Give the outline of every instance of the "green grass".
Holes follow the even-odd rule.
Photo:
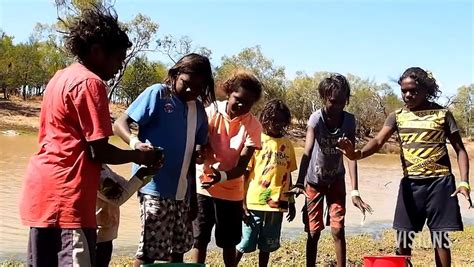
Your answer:
[[[372,255],[393,255],[395,247],[395,233],[391,230],[387,230],[381,234],[380,238],[374,240],[371,235],[364,234],[351,236],[347,237],[347,258],[349,266],[362,266],[363,262],[363,256]],[[452,252],[453,266],[474,266],[474,232],[474,226],[467,226],[463,232],[457,232],[450,235],[453,243]],[[282,242],[282,247],[270,255],[270,262],[272,266],[305,266],[305,238],[301,237],[294,240],[287,240]],[[412,261],[415,266],[434,266],[434,254],[428,243],[429,237],[429,233],[425,231],[419,234],[415,240]],[[335,257],[333,241],[327,231],[325,231],[319,243],[318,264],[325,266],[329,266],[335,263]],[[223,266],[222,256],[220,250],[214,249],[208,251],[207,264],[211,266]],[[239,266],[256,266],[258,262],[258,254],[255,252],[244,255]],[[133,257],[114,257],[110,266],[132,266],[133,261]],[[0,266],[24,266],[23,263],[13,260],[1,262]]]

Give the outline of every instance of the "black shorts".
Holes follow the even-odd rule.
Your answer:
[[[197,218],[193,221],[194,243],[194,248],[203,248],[210,242],[211,238],[212,228],[216,225],[215,234],[216,245],[221,248],[229,248],[234,247],[240,243],[242,234],[242,213],[243,215],[242,201],[232,201],[219,199],[199,194],[197,195],[198,213]]]
[[[456,189],[454,175],[447,176],[424,179],[418,179],[404,178],[401,180],[395,213],[393,228],[402,231],[410,231],[421,232],[426,220],[429,231],[463,231],[463,225],[457,197],[451,197],[451,195]]]
[[[96,229],[91,228],[73,229],[49,228],[41,228],[31,227],[29,232],[27,266],[73,266],[73,263],[80,266],[95,266],[96,233]]]

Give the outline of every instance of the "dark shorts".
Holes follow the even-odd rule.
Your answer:
[[[409,231],[420,232],[426,221],[428,228],[432,231],[463,231],[463,225],[457,197],[451,197],[451,194],[456,190],[455,179],[453,175],[426,179],[418,179],[404,178],[401,180],[395,213],[393,228],[400,231]]]
[[[111,258],[113,250],[113,241],[111,240],[109,241],[101,242],[96,244],[96,267],[108,267],[111,260]]]
[[[72,229],[50,228],[39,228],[31,227],[29,233],[28,249],[27,262],[28,266],[42,267],[59,266],[95,266],[96,229]]]
[[[307,183],[304,191],[308,194],[303,211],[303,222],[305,226],[305,231],[309,233],[314,233],[322,231],[325,228],[324,223],[324,218],[327,225],[333,228],[344,228],[345,215],[346,211],[345,204],[346,195],[345,188],[345,183],[344,179],[339,179],[328,185],[314,185]],[[324,199],[325,197],[328,211],[325,219],[323,215],[324,211]]]
[[[198,214],[196,219],[193,223],[194,237],[194,248],[203,248],[210,242],[211,238],[212,228],[216,225],[215,232],[216,245],[221,248],[230,248],[235,246],[240,243],[242,232],[242,213],[243,215],[242,201],[232,201],[219,199],[199,194],[197,195],[198,209]]]

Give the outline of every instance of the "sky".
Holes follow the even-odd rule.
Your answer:
[[[440,85],[444,96],[454,95],[458,87],[474,83],[474,2],[467,0],[452,1],[422,0],[415,1],[399,0],[329,1],[231,0],[165,0],[116,0],[115,7],[120,20],[127,21],[139,13],[149,16],[160,25],[158,37],[170,34],[177,36],[189,35],[195,45],[204,46],[212,50],[212,64],[218,67],[222,57],[235,55],[245,48],[260,45],[264,55],[273,60],[275,65],[284,66],[287,78],[292,79],[298,70],[310,75],[317,71],[330,71],[344,74],[351,73],[381,83],[388,83],[398,91],[395,81],[407,67],[416,66],[432,71]],[[36,22],[52,24],[56,21],[56,11],[53,0],[0,0],[0,28],[9,35],[15,36],[15,43],[27,41]],[[170,63],[165,57],[154,52],[148,57]]]

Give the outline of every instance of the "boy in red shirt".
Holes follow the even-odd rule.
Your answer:
[[[28,250],[28,266],[69,266],[76,264],[83,266],[93,266],[96,238],[96,225],[95,210],[101,163],[118,164],[133,162],[150,166],[158,162],[151,146],[150,151],[128,151],[122,150],[108,143],[108,137],[113,135],[105,82],[113,77],[122,66],[127,50],[131,45],[127,35],[120,27],[116,16],[111,15],[110,11],[103,8],[96,7],[85,11],[79,17],[72,21],[65,39],[66,48],[76,57],[78,62],[58,71],[48,84],[43,97],[40,119],[39,140],[40,150],[30,160],[24,180],[22,198],[20,204],[20,216],[23,223],[30,227]]]

